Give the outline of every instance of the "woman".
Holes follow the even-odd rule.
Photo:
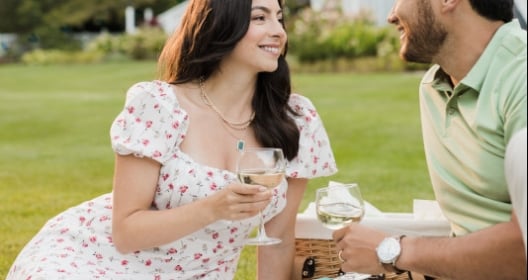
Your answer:
[[[284,28],[281,2],[276,0],[230,1],[220,0],[190,1],[180,29],[167,42],[159,59],[162,81],[143,82],[132,86],[128,91],[125,107],[112,124],[111,131],[112,146],[116,154],[114,187],[112,192],[68,210],[48,222],[42,230],[23,250],[11,268],[7,279],[72,279],[101,277],[107,279],[233,279],[245,240],[258,223],[258,214],[261,209],[265,216],[268,235],[282,239],[282,244],[260,247],[258,277],[262,279],[289,279],[294,255],[294,227],[297,211],[309,178],[330,175],[337,171],[327,135],[314,107],[307,98],[291,93],[289,71],[285,60],[287,37]],[[262,147],[266,146],[282,148],[288,160],[287,181],[269,192],[265,187],[239,184],[234,172],[239,150],[245,147]]]

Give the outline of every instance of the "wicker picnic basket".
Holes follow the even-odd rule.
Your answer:
[[[311,239],[306,239],[296,238],[296,254],[294,268],[294,274],[293,279],[300,279],[304,280],[315,279],[326,277],[332,278],[340,275],[340,262],[337,256],[337,249],[333,240]],[[392,273],[388,273],[378,279],[397,280],[405,280],[410,279],[407,273],[400,274]]]

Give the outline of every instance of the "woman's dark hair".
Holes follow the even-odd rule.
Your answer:
[[[209,78],[213,72],[218,71],[221,60],[233,51],[236,45],[245,35],[250,25],[252,0],[191,0],[183,17],[180,28],[168,39],[161,53],[158,64],[162,80],[175,84],[180,84]],[[295,114],[288,104],[291,91],[291,85],[289,68],[285,58],[288,44],[279,59],[277,71],[266,73],[258,73],[256,89],[252,103],[255,113],[255,117],[251,124],[257,139],[262,146],[282,148],[285,155],[289,160],[293,159],[298,153],[300,133],[293,119],[289,117],[288,112]],[[277,0],[280,6],[282,6],[281,0]]]
[[[482,16],[488,19],[493,20],[499,20],[505,22],[510,22],[513,18],[513,0],[470,0],[470,3],[473,9]]]

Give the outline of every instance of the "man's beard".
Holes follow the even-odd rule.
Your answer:
[[[445,41],[447,36],[447,32],[443,26],[438,22],[437,22],[429,1],[419,1],[418,13],[417,20],[409,24],[410,27],[409,34],[406,34],[406,42],[400,54],[403,59],[410,62],[425,63],[431,63]]]

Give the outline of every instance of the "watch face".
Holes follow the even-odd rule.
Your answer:
[[[397,258],[400,254],[401,250],[400,244],[398,240],[392,237],[388,237],[390,238],[385,238],[380,244],[377,249],[377,254],[380,262],[383,263],[393,263]]]

